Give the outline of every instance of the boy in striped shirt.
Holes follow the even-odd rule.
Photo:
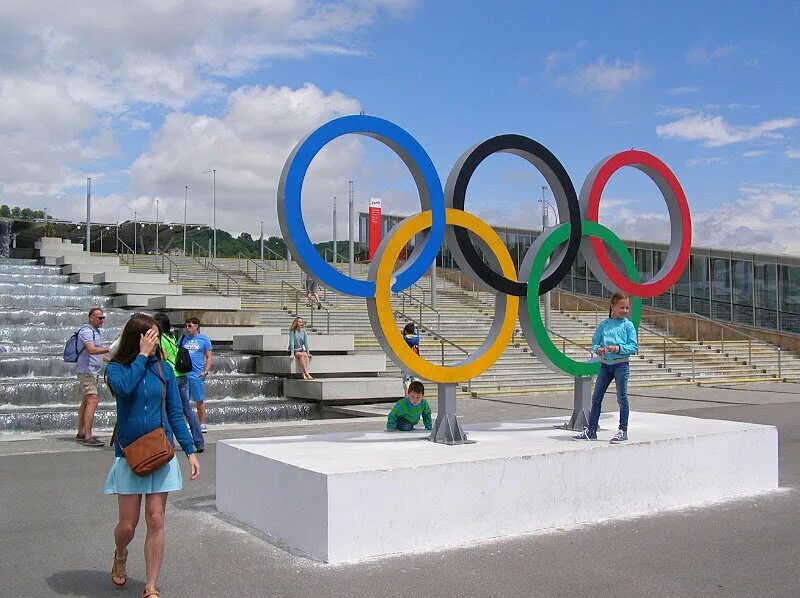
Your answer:
[[[428,403],[424,398],[424,385],[419,381],[412,381],[408,387],[406,397],[397,402],[389,414],[386,429],[389,431],[408,431],[412,430],[419,421],[421,415],[426,430],[432,430],[432,420],[431,409]]]

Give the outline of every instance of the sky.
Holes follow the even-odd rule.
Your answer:
[[[800,256],[800,37],[800,3],[727,1],[648,3],[622,1],[553,3],[533,1],[297,0],[119,0],[58,2],[45,0],[3,0],[0,7],[0,203],[42,209],[61,219],[86,220],[86,177],[92,177],[92,221],[155,220],[157,201],[160,221],[183,222],[185,200],[191,222],[212,224],[212,173],[216,171],[216,226],[257,236],[263,220],[265,235],[279,234],[275,197],[283,163],[299,140],[325,122],[342,115],[363,112],[393,121],[414,136],[429,154],[443,183],[459,156],[473,144],[502,133],[528,135],[548,147],[564,165],[577,191],[598,160],[631,147],[654,153],[672,169],[686,192],[693,215],[693,245]],[[351,134],[327,145],[313,161],[303,188],[303,217],[314,241],[331,239],[333,198],[337,197],[339,237],[346,235],[348,180],[354,180],[356,210],[366,211],[370,197],[382,197],[385,213],[413,214],[420,206],[411,175],[397,156],[373,139]],[[504,154],[488,157],[469,184],[466,208],[496,226],[540,227],[543,176],[519,157]],[[601,221],[623,238],[668,242],[668,213],[656,186],[643,173],[627,167],[614,175],[602,195]]]

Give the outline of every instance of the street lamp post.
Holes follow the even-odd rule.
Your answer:
[[[217,246],[216,239],[217,235],[215,215],[215,191],[216,169],[212,169],[210,170],[201,172],[204,174],[212,173],[212,216],[213,238],[213,257],[216,258],[217,256]]]
[[[136,255],[137,249],[137,230],[138,224],[137,215],[137,211],[134,211],[134,236],[133,241],[134,245],[133,246],[134,256]]]
[[[185,185],[184,211],[183,236],[183,256],[186,257],[187,228],[187,207],[188,191],[189,189],[188,185]]]
[[[91,178],[87,178],[87,190],[86,194],[87,204],[87,217],[86,240],[86,252],[89,253],[91,252],[90,244],[91,222]]]
[[[349,261],[349,275],[352,279],[354,275],[354,262],[355,258],[354,253],[354,231],[355,227],[354,218],[354,195],[353,180],[348,181],[349,185],[349,249],[348,253]]]
[[[264,239],[263,220],[261,220],[260,223],[260,258],[262,262],[264,259]]]
[[[159,200],[157,199],[155,200],[156,206],[156,219],[155,240],[155,254],[158,255],[159,251]]]
[[[550,292],[546,292],[543,297],[544,317],[544,325],[548,331],[551,327],[551,309]],[[542,186],[542,197],[541,201],[542,205],[542,234],[544,234],[549,225],[548,220],[548,203],[546,199],[546,186]]]
[[[333,247],[333,262],[335,265],[338,261],[337,252],[337,197],[333,195],[332,221]]]

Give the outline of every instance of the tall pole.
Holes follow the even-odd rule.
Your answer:
[[[551,327],[551,308],[550,293],[548,292],[543,295],[544,319],[544,325],[548,331]],[[544,234],[549,225],[548,218],[548,204],[546,198],[546,186],[542,186],[542,234]]]
[[[116,249],[115,253],[119,253],[119,222],[117,222],[116,225],[116,244],[115,249]]]
[[[354,210],[354,193],[353,180],[349,181],[349,276],[354,277],[354,262],[355,258],[354,251],[354,232],[355,226],[354,217],[355,219]]]
[[[183,255],[185,258],[186,254],[187,232],[187,208],[188,192],[189,188],[188,185],[185,185],[184,213],[183,236]]]
[[[264,256],[264,239],[263,220],[261,220],[260,223],[260,258],[263,262]]]
[[[137,227],[138,229],[137,213],[138,212],[134,211],[134,236],[133,240],[134,246],[133,244],[134,255],[136,255],[137,251]]]
[[[90,246],[91,224],[91,178],[87,178],[87,190],[86,194],[87,204],[87,215],[86,236],[86,240],[85,249],[88,254],[91,251]]]
[[[336,196],[333,196],[332,228],[333,240],[333,262],[335,265],[338,261],[337,250],[338,252],[337,245],[337,200]]]
[[[216,169],[212,169],[207,171],[203,171],[202,174],[212,173],[212,217],[213,239],[213,256],[215,259],[217,254],[216,233],[215,204]]]
[[[213,251],[215,260],[217,256],[217,231],[215,215],[215,189],[216,171],[214,168],[212,171],[212,215],[213,237]]]
[[[155,242],[155,254],[158,255],[159,251],[159,201],[160,200],[156,199],[156,219]]]

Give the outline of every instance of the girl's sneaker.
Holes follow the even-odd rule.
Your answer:
[[[627,431],[624,431],[620,429],[614,437],[610,441],[610,443],[615,444],[627,441],[628,439]]]
[[[587,440],[592,441],[597,440],[596,432],[592,431],[585,427],[584,430],[580,435],[573,437],[573,440],[578,441]]]

